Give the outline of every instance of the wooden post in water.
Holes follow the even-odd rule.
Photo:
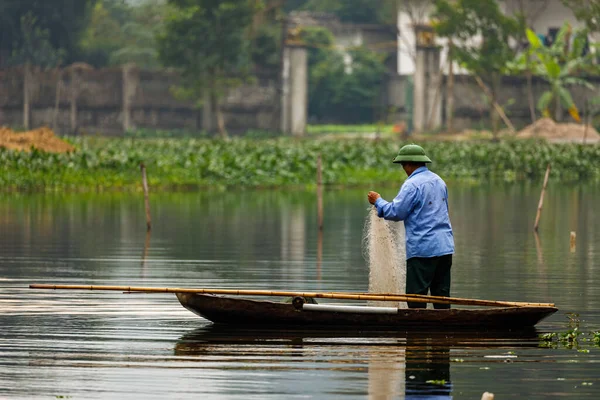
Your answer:
[[[321,231],[323,230],[323,200],[322,177],[322,161],[321,154],[319,154],[317,160],[317,196],[318,218],[318,230]]]
[[[151,232],[151,218],[149,200],[149,195],[147,179],[146,173],[146,169],[144,163],[141,163],[140,166],[142,177],[142,181],[144,193],[145,208],[147,228],[147,232]]]
[[[576,251],[576,232],[572,231],[570,233],[570,252],[573,253]]]
[[[317,279],[320,280],[321,278],[322,252],[323,252],[323,199],[322,176],[322,159],[320,153],[317,158],[317,198],[318,226],[317,249]]]
[[[539,202],[535,221],[534,226],[534,231],[537,232],[538,230],[539,222],[541,215],[541,211],[543,206],[543,202],[546,189],[551,168],[551,164],[548,164],[546,171],[542,189]]]

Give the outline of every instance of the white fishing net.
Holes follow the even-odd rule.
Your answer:
[[[390,293],[405,294],[406,270],[405,233],[403,222],[390,222],[378,217],[376,207],[370,207],[369,215],[366,219],[363,237],[363,255],[369,266],[369,293]],[[407,308],[406,302],[391,302],[371,301],[369,305]]]

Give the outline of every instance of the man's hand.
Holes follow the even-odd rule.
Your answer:
[[[374,204],[375,204],[376,200],[381,197],[379,193],[372,191],[371,190],[368,194],[368,199],[369,203]]]

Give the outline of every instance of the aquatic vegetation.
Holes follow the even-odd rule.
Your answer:
[[[600,332],[596,331],[586,333],[579,329],[580,321],[578,314],[568,313],[567,318],[569,319],[567,331],[561,332],[552,332],[539,335],[540,347],[557,348],[561,347],[569,349],[575,349],[581,353],[589,353],[589,349],[584,349],[580,348],[582,344],[587,343],[594,345],[592,346],[600,347]]]
[[[28,153],[0,150],[0,190],[77,190],[140,189],[139,163],[144,162],[147,167],[150,184],[153,188],[210,186],[215,187],[266,187],[300,185],[315,185],[316,161],[320,153],[323,161],[323,182],[329,185],[359,185],[386,182],[397,183],[405,178],[399,166],[391,163],[393,157],[404,143],[392,140],[329,140],[280,138],[276,139],[235,139],[227,141],[210,139],[172,138],[155,139],[86,137],[68,139],[78,148],[74,153],[56,154],[34,151]],[[547,164],[552,163],[551,179],[561,181],[600,181],[600,146],[569,144],[552,144],[530,141],[504,141],[500,143],[480,142],[429,142],[424,145],[434,162],[430,168],[446,179],[479,182],[491,180],[514,181],[541,181]]]

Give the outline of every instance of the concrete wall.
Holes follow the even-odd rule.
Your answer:
[[[53,127],[57,86],[60,86],[56,130],[65,134],[86,132],[113,135],[123,134],[125,128],[176,129],[199,131],[202,126],[202,110],[190,101],[177,100],[171,90],[181,81],[176,73],[164,71],[146,71],[133,68],[124,74],[124,68],[108,68],[97,70],[83,70],[79,72],[79,84],[71,73],[65,71],[60,77],[56,71],[36,71],[33,86],[30,126],[34,127],[45,125]],[[235,89],[225,96],[223,108],[227,128],[233,133],[243,132],[249,129],[270,130],[279,131],[279,102],[277,73],[258,76],[255,83]],[[0,125],[23,127],[23,69],[0,70]],[[73,129],[71,119],[73,90],[75,90],[76,108],[76,129]]]
[[[454,124],[455,130],[459,131],[463,129],[489,127],[489,109],[482,91],[471,76],[465,75],[455,76],[454,97]],[[531,123],[529,108],[526,78],[522,77],[504,77],[500,89],[498,102],[504,109],[507,115],[517,129],[525,126]],[[582,87],[571,87],[570,90],[581,113],[583,115],[586,101],[600,94],[600,90],[595,92]],[[536,104],[542,93],[549,89],[549,85],[541,79],[533,78],[534,103]],[[600,77],[594,77],[591,81],[597,88],[600,83]],[[564,122],[573,122],[570,116],[565,115]],[[442,102],[446,103],[446,94],[444,89]],[[540,114],[536,109],[536,115],[540,118]],[[444,114],[444,122],[446,117]]]
[[[490,128],[489,109],[481,89],[470,75],[456,75],[454,86],[454,131],[460,131],[465,129]],[[525,77],[504,77],[499,95],[499,102],[517,129],[521,128],[531,123],[528,100],[527,83]],[[412,76],[391,76],[388,81],[386,95],[387,104],[391,112],[388,117],[388,122],[392,123],[407,122],[408,126],[414,125],[412,119],[414,106],[410,104],[412,91],[409,81]],[[590,80],[598,89],[594,92],[582,87],[571,87],[570,90],[581,114],[584,114],[586,100],[600,95],[600,77],[595,77]],[[446,81],[444,78],[442,89],[439,93],[439,105],[442,109],[441,122],[443,130],[447,119],[446,106],[447,102]],[[542,93],[549,88],[548,83],[534,77],[533,82],[534,103],[536,104]],[[422,111],[428,122],[431,116],[431,110],[427,104]],[[563,121],[568,122],[573,122],[569,115],[565,114]],[[536,115],[540,118],[540,113],[536,110]],[[598,115],[598,110],[593,112]],[[501,123],[501,128],[505,127]]]

